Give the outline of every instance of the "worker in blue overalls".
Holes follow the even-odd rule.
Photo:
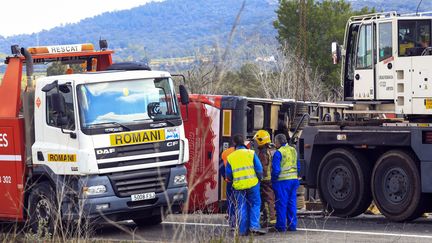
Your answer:
[[[277,149],[273,156],[272,165],[272,170],[271,175],[273,188],[275,195],[276,219],[276,223],[275,227],[277,231],[283,232],[287,230],[292,231],[296,231],[297,222],[296,191],[299,186],[297,156],[295,148],[288,145],[286,136],[283,134],[278,134],[275,138],[275,145]]]
[[[260,181],[263,175],[263,169],[259,159],[253,150],[249,150],[244,144],[244,139],[242,135],[234,135],[233,140],[235,147],[235,151],[228,155],[228,162],[226,168],[226,177],[232,182],[235,204],[235,217],[237,222],[236,225],[239,230],[239,235],[246,235],[250,232],[254,234],[265,234],[266,232],[260,228],[260,209],[261,205],[260,188]]]

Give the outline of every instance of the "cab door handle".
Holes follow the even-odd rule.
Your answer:
[[[360,79],[360,75],[358,74],[356,74],[355,77],[356,80],[359,80]]]

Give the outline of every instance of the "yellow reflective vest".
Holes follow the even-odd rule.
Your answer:
[[[230,154],[228,157],[228,162],[231,167],[233,178],[233,188],[236,190],[242,190],[249,189],[253,187],[258,184],[258,179],[255,172],[254,163],[254,151],[246,149],[238,149]]]
[[[285,180],[296,179],[298,178],[297,167],[297,156],[295,148],[292,147],[288,145],[284,145],[286,146],[282,146],[277,150],[282,154],[281,167],[281,172],[278,178],[278,180]]]

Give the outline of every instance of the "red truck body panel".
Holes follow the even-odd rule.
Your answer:
[[[225,192],[226,184],[222,177],[221,173],[224,169],[220,156],[223,150],[229,147],[231,143],[231,139],[234,134],[242,134],[246,137],[247,133],[246,124],[247,99],[245,97],[220,95],[196,95],[190,95],[190,100],[187,113],[185,104],[181,106],[184,123],[185,134],[189,141],[189,161],[186,165],[188,176],[188,186],[189,190],[188,207],[189,212],[199,211],[212,212],[220,212],[223,206],[222,202],[226,199]]]
[[[0,118],[0,193],[1,197],[0,204],[0,219],[21,220],[24,218],[24,187],[26,175],[24,140],[24,122],[22,118]]]
[[[21,221],[25,219],[25,211],[24,206],[27,171],[25,153],[25,140],[24,119],[20,117],[20,111],[22,107],[21,98],[21,86],[23,67],[26,62],[25,56],[19,55],[7,57],[5,62],[7,66],[4,77],[0,83],[0,219],[6,220]],[[108,50],[102,51],[73,52],[69,53],[58,53],[36,54],[32,55],[33,64],[37,64],[58,61],[83,60],[88,60],[97,59],[95,71],[102,71],[107,69],[112,63],[112,55],[113,51]]]
[[[219,200],[219,145],[220,109],[216,107],[220,102],[221,96],[211,98],[201,95],[191,95],[188,107],[188,118],[186,118],[186,107],[182,104],[182,110],[183,118],[188,120],[184,123],[186,136],[189,141],[189,152],[190,159],[186,166],[188,173],[188,186],[189,190],[188,209],[191,212],[199,210],[210,211],[217,210],[217,204]]]
[[[21,106],[20,100],[21,90],[22,71],[23,63],[23,59],[19,57],[14,57],[9,59],[9,63],[2,81],[0,88],[0,117],[17,117]]]

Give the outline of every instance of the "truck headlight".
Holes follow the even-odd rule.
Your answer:
[[[180,150],[180,163],[184,163],[184,155],[185,153],[184,148],[185,144],[184,146],[184,141],[182,140],[180,140],[180,148],[179,146]]]
[[[95,195],[104,193],[108,190],[106,190],[106,186],[102,185],[95,185],[97,186],[83,187],[83,193],[86,195]]]
[[[187,183],[186,176],[187,175],[178,175],[174,177],[174,185],[182,185]]]
[[[188,144],[188,140],[180,140],[180,163],[184,163],[188,162],[189,158],[189,151]]]

